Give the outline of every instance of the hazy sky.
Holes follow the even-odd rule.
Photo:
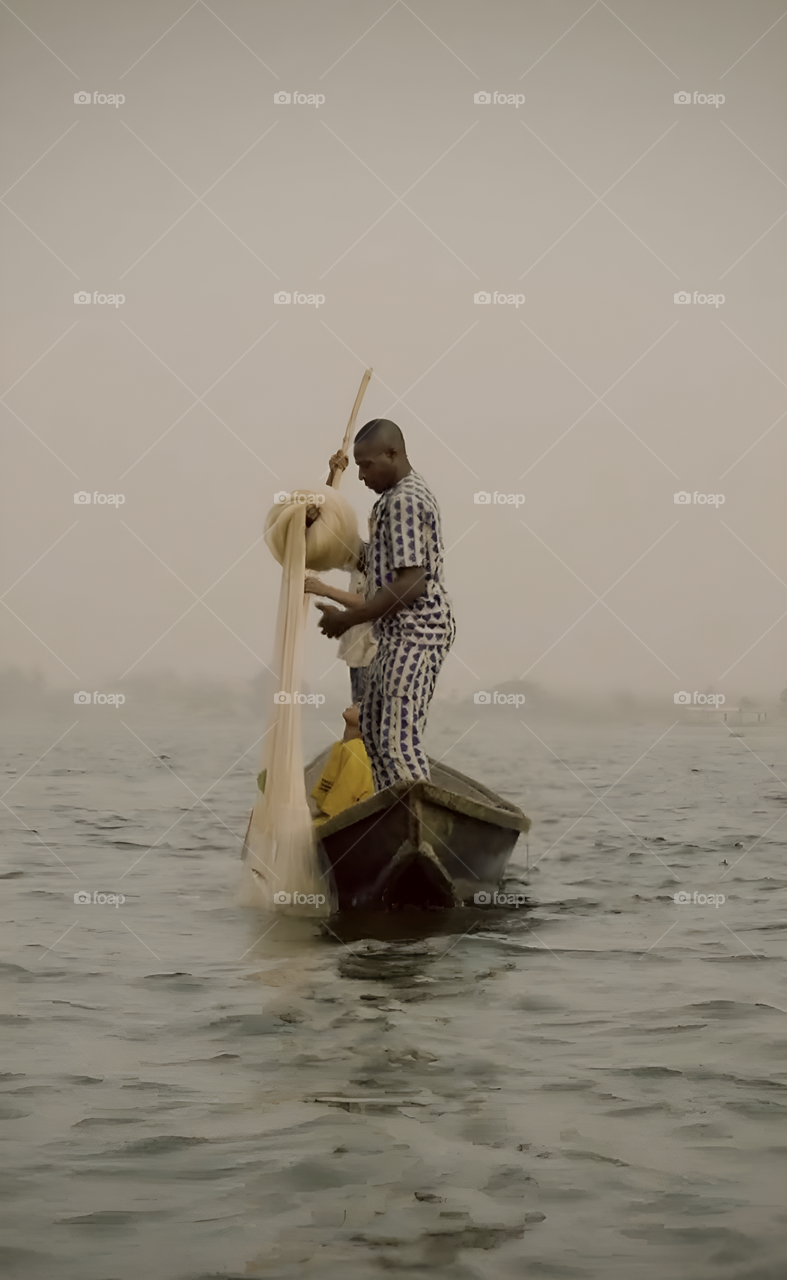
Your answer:
[[[121,675],[171,670],[212,680],[250,678],[270,659],[280,571],[260,538],[274,492],[323,480],[366,365],[375,369],[359,421],[384,414],[402,425],[412,461],[440,499],[459,634],[440,687],[465,692],[522,674],[556,691],[662,693],[699,688],[775,693],[787,684],[787,551],[784,492],[786,447],[784,77],[787,21],[777,0],[730,3],[528,2],[306,3],[18,0],[0,10],[5,67],[3,401],[3,661],[39,670],[62,688],[122,688]],[[314,687],[335,654],[312,625],[306,671]],[[350,470],[341,485],[364,523],[373,497]],[[76,492],[124,496],[123,505],[74,503]],[[523,495],[521,504],[474,503],[475,492]],[[75,303],[77,291],[125,297],[124,303]],[[274,94],[324,96],[324,103],[275,103]],[[479,292],[524,298],[520,303],[474,303]],[[276,305],[278,290],[325,300]],[[474,102],[475,94],[524,95],[524,101]],[[694,494],[724,496],[724,505],[693,502]],[[337,666],[321,688],[347,684]],[[124,95],[119,107],[92,96]]]

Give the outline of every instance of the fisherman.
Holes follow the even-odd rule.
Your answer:
[[[388,419],[372,419],[357,433],[354,445],[354,456],[362,482],[379,495],[371,513],[369,545],[365,547],[366,587],[364,603],[342,610],[318,604],[323,614],[320,628],[327,637],[340,637],[348,628],[373,620],[378,647],[367,672],[365,692],[360,705],[360,729],[372,767],[376,792],[403,780],[429,779],[429,765],[422,745],[427,713],[440,669],[455,637],[455,623],[443,580],[444,549],[438,503],[423,478],[411,468],[400,427]]]

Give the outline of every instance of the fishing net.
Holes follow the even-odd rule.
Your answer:
[[[301,685],[306,621],[310,597],[304,595],[304,570],[326,571],[335,568],[347,568],[356,562],[360,545],[355,513],[349,503],[330,487],[296,491],[269,512],[265,526],[265,542],[283,569],[276,628],[274,665],[280,679],[265,737],[257,794],[245,841],[241,902],[291,914],[325,916],[332,908],[329,879],[323,875],[305,786],[301,733]],[[307,529],[306,506],[316,501],[321,513]]]

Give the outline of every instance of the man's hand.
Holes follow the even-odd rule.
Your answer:
[[[341,474],[347,467],[349,463],[349,458],[341,449],[331,456],[329,463],[329,472],[326,483],[329,487],[333,487],[334,483]]]
[[[337,638],[344,634],[353,624],[348,611],[341,610],[331,606],[318,603],[316,607],[322,612],[322,618],[318,624],[322,633],[330,638]]]

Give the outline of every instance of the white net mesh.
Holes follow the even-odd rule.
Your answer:
[[[301,735],[301,706],[296,695],[301,692],[305,627],[310,597],[304,595],[305,568],[320,571],[351,566],[357,558],[360,544],[355,514],[349,503],[330,487],[294,491],[287,502],[275,505],[266,518],[265,540],[283,571],[277,619],[274,662],[280,682],[264,742],[260,779],[264,779],[264,791],[258,789],[244,848],[241,902],[291,914],[325,916],[332,910],[330,882],[322,873],[305,787]],[[306,509],[310,496],[321,509],[318,518],[306,529]]]

